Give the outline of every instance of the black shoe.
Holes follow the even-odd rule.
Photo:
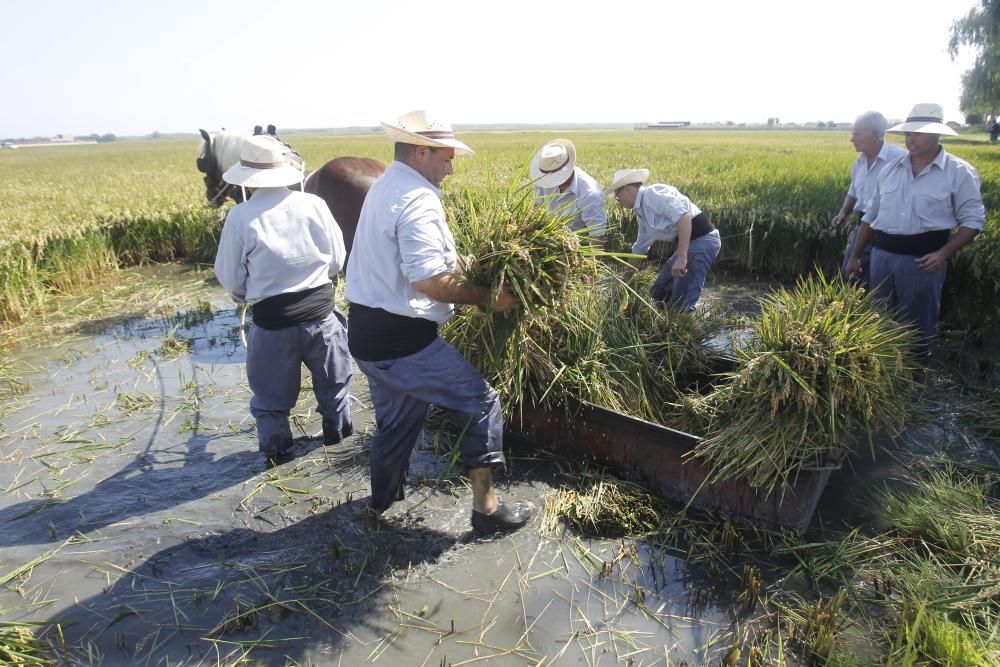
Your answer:
[[[295,459],[294,451],[289,450],[281,452],[268,454],[265,454],[266,464],[266,469],[270,469],[289,462]]]
[[[473,531],[478,535],[487,535],[502,532],[514,531],[524,526],[531,518],[533,509],[531,504],[525,501],[519,501],[508,505],[503,502],[501,498],[497,498],[497,510],[491,514],[486,514],[473,510],[471,520]]]
[[[343,439],[353,435],[353,427],[351,423],[347,423],[343,428],[339,429],[335,426],[333,420],[323,420],[323,429],[324,445],[329,446],[339,444]]]

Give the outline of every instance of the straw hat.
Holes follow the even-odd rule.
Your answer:
[[[530,174],[535,186],[546,189],[556,187],[567,181],[573,173],[575,167],[576,153],[574,144],[566,139],[555,139],[545,144],[533,158],[530,165]]]
[[[901,133],[907,132],[957,136],[958,133],[943,122],[943,107],[937,104],[929,103],[918,103],[912,109],[905,122],[898,124],[887,130],[888,132]]]
[[[635,183],[642,184],[649,178],[650,170],[643,168],[637,169],[624,169],[615,171],[613,178],[612,184],[604,191],[605,195],[610,195],[623,186]]]
[[[393,142],[424,146],[454,148],[457,155],[473,155],[474,151],[455,137],[450,123],[434,117],[428,112],[424,110],[415,110],[400,116],[396,121],[382,121],[382,126],[386,133]]]
[[[257,135],[246,139],[240,151],[240,160],[223,174],[223,179],[230,184],[254,188],[286,186],[301,182],[303,177],[302,160],[285,145],[270,135]]]

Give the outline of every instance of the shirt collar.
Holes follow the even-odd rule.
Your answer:
[[[888,154],[891,149],[890,146],[890,142],[883,139],[883,142],[879,152],[876,157],[876,159],[880,159],[884,161],[889,161],[890,158]]]
[[[423,184],[434,192],[440,197],[441,193],[439,188],[435,186],[417,171],[405,163],[395,159],[389,168],[394,168],[412,177],[420,180]]]
[[[638,210],[640,207],[642,197],[644,192],[646,188],[644,185],[640,185],[639,189],[638,189],[634,205],[632,210]]]

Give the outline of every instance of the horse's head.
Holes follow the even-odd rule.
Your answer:
[[[227,183],[223,180],[223,175],[229,164],[224,165],[219,161],[221,156],[217,155],[215,137],[203,129],[199,130],[203,140],[196,162],[197,167],[204,175],[208,205],[214,208],[221,206],[228,196],[239,202],[243,201],[242,190]]]
[[[228,168],[239,161],[239,154],[246,139],[250,137],[250,133],[239,131],[223,131],[211,134],[202,129],[199,131],[203,139],[196,162],[199,171],[203,173],[206,190],[206,196],[209,206],[220,207],[228,197],[239,203],[243,201],[243,189],[225,182],[222,176]],[[281,142],[296,159],[304,166],[301,156],[277,135],[273,125],[268,125],[266,132]],[[261,134],[259,125],[255,129],[255,134]]]

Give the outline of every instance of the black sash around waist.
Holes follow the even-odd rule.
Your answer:
[[[251,308],[254,325],[265,329],[274,330],[282,329],[325,318],[334,308],[334,296],[331,282],[321,286],[301,291],[276,295],[257,302]]]
[[[348,321],[348,347],[353,357],[366,361],[381,361],[403,357],[419,352],[432,343],[437,337],[438,326],[436,322],[427,319],[398,315],[379,308],[374,308],[350,302]]]
[[[708,215],[704,212],[700,212],[698,215],[692,218],[691,240],[699,238],[710,233],[716,229],[711,223]]]
[[[938,250],[948,243],[951,230],[944,229],[909,235],[891,234],[873,229],[874,235],[872,242],[873,246],[887,252],[911,256],[921,256]]]

